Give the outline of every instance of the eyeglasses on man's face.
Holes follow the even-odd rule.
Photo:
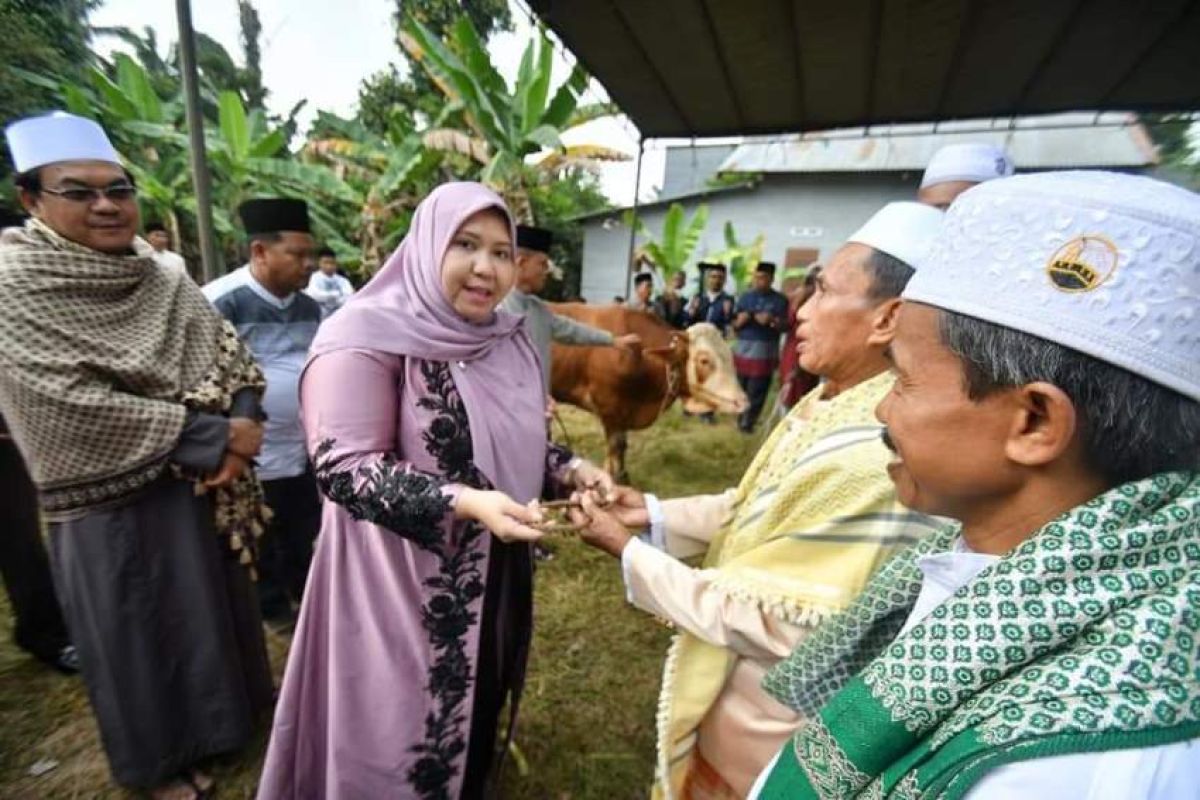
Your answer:
[[[130,200],[136,197],[137,189],[132,183],[117,183],[104,187],[71,187],[62,189],[42,188],[41,192],[62,198],[72,203],[94,203],[103,197],[114,202],[121,202]]]

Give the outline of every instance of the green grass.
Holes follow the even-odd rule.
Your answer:
[[[535,636],[516,740],[528,768],[522,775],[510,759],[505,780],[508,797],[556,800],[645,798],[653,772],[654,717],[661,667],[670,631],[624,602],[618,561],[567,537],[554,539],[555,559],[538,567]],[[15,800],[61,798],[123,798],[131,796],[112,785],[82,683],[46,670],[12,646],[8,608],[0,597],[0,798]],[[761,438],[741,436],[728,418],[715,427],[683,417],[675,407],[650,430],[631,434],[627,460],[632,484],[666,497],[716,491],[737,483]],[[252,798],[266,743],[265,729],[251,748],[213,767],[223,798]],[[603,457],[601,427],[592,416],[565,406],[561,414],[575,451],[597,461]],[[272,634],[268,640],[277,674],[283,670],[287,641]],[[53,759],[58,765],[40,778],[29,775],[30,768],[41,759]]]

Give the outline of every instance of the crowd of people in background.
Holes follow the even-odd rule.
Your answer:
[[[273,713],[258,798],[490,798],[513,736],[532,638],[534,551],[555,502],[586,543],[615,557],[628,602],[677,628],[663,675],[653,796],[702,800],[891,797],[1181,798],[1200,782],[1200,587],[1200,373],[1197,369],[1200,197],[1148,178],[1098,172],[1016,175],[1008,155],[992,145],[950,146],[933,157],[914,201],[887,203],[820,265],[806,265],[787,295],[775,289],[776,264],[761,261],[738,297],[727,292],[728,266],[703,262],[695,295],[678,272],[656,298],[652,274],[636,274],[627,307],[679,328],[706,322],[731,339],[738,379],[750,401],[737,426],[755,432],[777,372],[781,396],[767,437],[738,484],[719,493],[666,499],[627,485],[549,438],[551,341],[639,353],[642,339],[589,327],[558,313],[540,297],[551,269],[551,232],[518,224],[502,198],[479,183],[444,183],[418,204],[410,229],[385,265],[358,292],[314,237],[304,200],[256,197],[236,209],[247,238],[245,264],[201,288],[187,274],[166,226],[141,222],[135,180],[98,123],[61,112],[17,121],[5,130],[27,219],[0,232],[0,475],[5,485],[0,567],[16,618],[16,644],[62,672],[81,672],[114,781],[159,800],[198,800],[216,791],[205,761],[246,747]],[[281,689],[274,691],[263,623],[293,635]]]

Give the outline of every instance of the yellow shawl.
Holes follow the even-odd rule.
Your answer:
[[[719,572],[713,588],[756,603],[762,612],[794,624],[811,626],[849,605],[875,571],[899,548],[937,530],[937,522],[899,506],[885,468],[891,456],[882,443],[874,409],[892,385],[892,377],[885,373],[850,389],[827,401],[820,401],[820,387],[802,399],[766,440],[739,484],[732,519],[714,538],[703,565]],[[680,800],[682,784],[691,766],[699,724],[721,692],[738,656],[687,633],[676,635],[666,661],[658,714],[658,765],[654,797]]]

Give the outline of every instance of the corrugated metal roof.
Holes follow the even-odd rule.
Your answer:
[[[1150,166],[1157,163],[1156,151],[1145,129],[1130,114],[1087,114],[1073,113],[1032,118],[955,122],[939,124],[910,124],[868,129],[848,129],[742,144],[721,164],[720,172],[849,172],[922,171],[939,149],[952,143],[985,142],[1005,147],[1018,169],[1125,168]]]
[[[1192,0],[938,0],[531,0],[528,5],[553,29],[647,137],[687,137],[781,133],[868,124],[1023,115],[1078,110],[1187,110],[1200,108],[1200,2]]]

